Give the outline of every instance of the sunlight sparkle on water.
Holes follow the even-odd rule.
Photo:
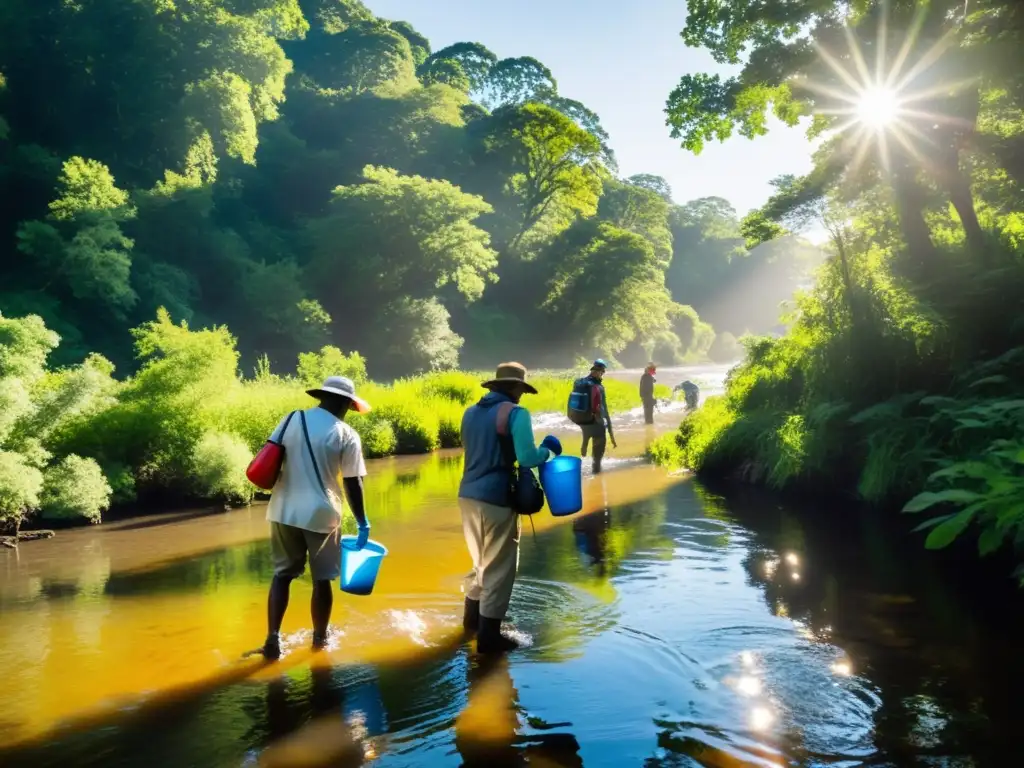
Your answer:
[[[738,691],[743,694],[749,696],[758,696],[762,690],[762,684],[759,678],[750,675],[746,675],[738,679],[736,686]]]
[[[766,707],[755,707],[751,712],[750,720],[751,728],[756,731],[763,731],[770,727],[774,720],[774,714]]]
[[[750,667],[754,665],[755,658],[752,652],[748,651],[743,651],[740,657],[742,662],[744,666]]]
[[[852,665],[847,661],[838,661],[832,665],[831,669],[834,674],[841,676],[850,676],[852,673]]]

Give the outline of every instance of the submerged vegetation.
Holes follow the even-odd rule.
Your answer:
[[[738,51],[750,48],[741,76],[724,82],[704,75],[686,76],[670,100],[670,120],[685,145],[698,151],[706,139],[727,137],[735,127],[748,136],[764,134],[767,109],[794,125],[803,114],[812,114],[811,131],[825,138],[808,177],[778,179],[776,196],[743,223],[751,241],[818,225],[830,234],[830,257],[813,288],[799,297],[783,338],[749,338],[747,360],[730,374],[725,395],[710,401],[652,451],[658,460],[687,466],[706,476],[730,477],[779,488],[845,493],[873,503],[925,514],[926,546],[944,548],[962,533],[975,537],[982,555],[1012,547],[1024,555],[1024,171],[1024,82],[1019,57],[1024,38],[1024,15],[1016,3],[831,4],[780,17],[773,3],[757,10],[738,3],[716,14],[698,8],[691,13],[683,36],[689,44],[707,46],[719,60],[737,61]],[[878,62],[874,76],[865,71],[865,60]]]
[[[365,360],[332,347],[300,355],[295,376],[275,375],[264,358],[250,377],[240,378],[235,338],[223,327],[194,330],[173,322],[166,311],[133,331],[139,364],[137,372],[124,380],[114,378],[114,366],[97,354],[74,366],[49,370],[45,364],[60,340],[37,316],[16,319],[0,316],[0,525],[15,526],[37,510],[45,520],[85,519],[96,523],[111,503],[141,502],[154,505],[196,500],[221,500],[232,503],[247,503],[256,491],[243,474],[251,458],[287,412],[313,405],[305,390],[322,382],[325,376],[341,373],[358,380],[360,393],[374,405],[369,415],[350,414],[348,420],[360,434],[367,457],[422,453],[459,446],[461,417],[466,406],[480,397],[486,375],[452,371],[422,375],[382,385],[367,380]],[[562,411],[572,386],[571,377],[541,376],[530,378],[540,393],[524,403],[533,411]],[[641,403],[635,386],[612,380],[606,384],[612,411],[636,407]]]

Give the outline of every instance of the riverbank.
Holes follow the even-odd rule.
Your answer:
[[[347,375],[374,407],[368,415],[349,415],[368,458],[421,453],[459,446],[462,411],[482,394],[481,384],[491,373],[451,372],[426,374],[382,385],[368,380],[365,358],[330,347],[300,355],[294,372],[277,373],[264,358],[249,377],[240,374],[235,338],[223,327],[193,330],[160,311],[156,320],[133,330],[140,369],[127,379],[115,379],[113,365],[97,354],[70,368],[48,369],[45,361],[60,340],[37,316],[3,321],[10,343],[4,343],[8,374],[0,382],[3,417],[0,427],[0,533],[16,533],[19,525],[52,527],[100,522],[105,511],[137,507],[163,509],[202,503],[245,505],[257,491],[244,476],[247,464],[286,414],[314,403],[305,391],[319,386],[328,375]],[[523,402],[532,412],[563,412],[577,372],[532,376],[539,393]],[[641,405],[636,383],[610,380],[606,389],[610,411],[618,413]]]
[[[967,361],[930,371],[922,363],[904,373],[906,391],[877,402],[844,400],[842,389],[808,398],[806,376],[794,363],[800,340],[789,337],[753,343],[750,358],[732,373],[724,395],[710,399],[674,432],[653,443],[649,455],[660,465],[689,468],[701,479],[762,486],[798,498],[836,499],[863,503],[883,512],[913,514],[906,522],[928,549],[944,549],[963,536],[977,555],[992,556],[1010,572],[1019,564],[1024,518],[1020,502],[1024,495],[1024,444],[1020,437],[1024,428],[1024,347],[1015,347],[993,357]],[[1014,572],[1024,585],[1024,568]]]

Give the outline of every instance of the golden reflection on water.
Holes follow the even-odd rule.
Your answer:
[[[64,719],[110,712],[145,696],[246,678],[263,679],[279,676],[288,665],[307,662],[309,581],[296,581],[283,630],[286,647],[297,648],[279,664],[266,666],[258,659],[240,660],[240,654],[260,644],[265,633],[266,589],[270,574],[263,504],[227,513],[160,516],[59,533],[57,539],[26,545],[0,562],[0,662],[7,676],[0,695],[0,741],[11,743],[42,734]],[[322,656],[331,663],[369,662],[412,655],[425,648],[444,644],[461,617],[460,581],[469,564],[454,499],[462,462],[459,454],[443,453],[417,459],[393,459],[372,463],[366,489],[374,536],[387,544],[390,552],[373,595],[358,599],[337,592],[333,616],[334,648]],[[545,513],[534,516],[537,532],[584,518],[586,513],[639,500],[678,482],[655,468],[639,465],[585,479],[584,514],[560,519]],[[590,569],[578,569],[580,586],[609,600],[615,599],[607,578],[596,578]],[[623,558],[630,543],[618,532],[607,540],[607,559]],[[526,526],[522,546],[525,557],[535,545]]]

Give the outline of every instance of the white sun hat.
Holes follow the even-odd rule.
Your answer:
[[[353,408],[357,413],[367,413],[372,409],[368,402],[357,396],[354,382],[350,378],[339,376],[331,376],[326,379],[321,387],[307,390],[307,394],[313,397],[318,397],[324,394],[330,394],[344,397],[352,400]]]

